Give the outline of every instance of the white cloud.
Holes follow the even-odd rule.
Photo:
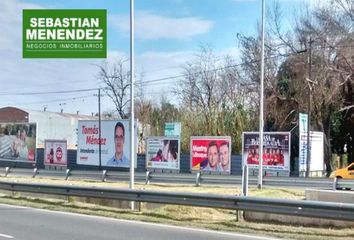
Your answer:
[[[147,72],[156,71],[160,71],[166,69],[177,68],[181,68],[186,62],[191,60],[194,56],[194,53],[191,51],[184,51],[168,52],[164,52],[148,51],[143,53],[137,57],[137,64],[139,64],[141,68],[146,70]]]
[[[0,28],[2,33],[2,37],[0,39],[0,51],[4,49],[13,48],[20,44],[21,44],[22,18],[22,9],[39,9],[43,7],[35,4],[24,3],[16,0],[2,0],[0,3]]]
[[[191,17],[175,18],[162,16],[154,14],[147,12],[137,12],[135,19],[135,33],[137,37],[144,40],[159,39],[185,39],[196,35],[203,34],[209,32],[213,25],[213,22],[208,20],[202,19],[198,17]],[[113,26],[120,32],[128,36],[130,28],[129,21],[129,16],[118,15],[114,15],[109,17],[109,23]]]

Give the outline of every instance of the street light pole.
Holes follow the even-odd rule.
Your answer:
[[[102,166],[101,151],[102,153],[101,148],[101,138],[102,140],[101,135],[101,98],[100,87],[98,90],[98,112],[99,128],[99,170],[101,170]]]
[[[134,71],[135,73],[134,66],[134,0],[130,0],[130,81],[130,108],[131,112],[130,125],[130,147],[131,145],[130,154],[130,189],[134,189],[134,177],[135,149],[135,145],[134,141],[135,137],[134,128]],[[134,210],[134,203],[132,200],[131,205],[131,210]]]
[[[258,184],[258,189],[262,189],[262,184],[263,178],[262,180],[263,168],[263,126],[264,128],[263,115],[264,111],[263,109],[264,99],[263,101],[264,96],[263,91],[264,93],[264,48],[265,28],[265,0],[262,0],[262,28],[261,32],[262,36],[261,43],[261,65],[260,86],[260,110],[259,129],[259,133],[260,131],[259,138],[259,163]]]

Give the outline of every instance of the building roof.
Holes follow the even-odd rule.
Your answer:
[[[79,114],[79,113],[75,114],[71,113],[58,112],[42,111],[25,109],[21,109],[16,107],[14,107],[9,106],[7,107],[0,108],[0,122],[28,122],[30,117],[28,116],[33,115],[35,115],[44,117],[69,118],[73,118],[79,120],[95,120],[99,118],[96,116]]]

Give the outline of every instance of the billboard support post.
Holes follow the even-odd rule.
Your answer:
[[[248,166],[246,163],[243,168],[242,175],[242,195],[244,196],[248,196]]]

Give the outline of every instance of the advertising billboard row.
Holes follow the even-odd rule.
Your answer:
[[[91,165],[98,166],[100,165],[99,158],[99,143],[101,143],[101,166],[117,167],[130,168],[130,163],[131,150],[130,143],[130,120],[108,121],[101,121],[101,139],[99,136],[99,122],[94,120],[83,120],[78,122],[78,139],[77,160],[77,164],[82,165]],[[135,143],[137,143],[137,139],[135,139]],[[136,131],[136,125],[135,127],[135,133]]]
[[[28,123],[0,123],[0,158],[7,160],[25,162],[35,162],[36,138],[36,124]]]
[[[265,132],[263,139],[263,169],[281,170],[290,171],[290,132]],[[247,164],[250,168],[258,168],[259,164],[259,132],[243,132],[243,152],[242,156],[243,160],[243,164]]]
[[[193,136],[195,137],[191,137],[190,149],[191,153],[191,170],[194,171],[211,172],[215,172],[230,173],[231,165],[231,138],[226,136],[224,137],[197,137]]]
[[[106,166],[130,168],[130,135],[129,120],[111,121],[102,121],[101,126],[101,138],[99,138],[98,121],[89,120],[78,122],[78,137],[77,164],[99,166],[99,143],[101,143],[101,166]],[[192,171],[230,173],[231,167],[231,138],[227,136],[221,137],[195,137],[191,137],[190,148],[190,166]],[[0,159],[16,161],[35,162],[36,130],[36,124],[24,123],[0,123]],[[171,137],[149,137],[147,141],[146,168],[180,170],[180,143],[179,138]],[[265,169],[282,170],[290,171],[290,132],[265,132],[264,136],[263,165]],[[259,134],[256,132],[245,132],[243,135],[243,155],[242,153],[243,164],[247,163],[251,167],[257,168],[259,163],[259,152],[258,148],[259,140]],[[45,145],[45,164],[62,165],[67,165],[67,150],[66,141],[54,140],[46,140]],[[323,145],[323,136],[318,133],[319,147],[315,147],[311,150],[317,149],[320,150]],[[315,166],[315,160],[311,163]]]
[[[65,140],[45,140],[45,147],[44,164],[47,165],[51,165],[66,166],[67,164],[67,141]]]
[[[147,169],[161,169],[180,170],[180,142],[178,138],[164,137],[148,137],[147,140],[146,164]]]

